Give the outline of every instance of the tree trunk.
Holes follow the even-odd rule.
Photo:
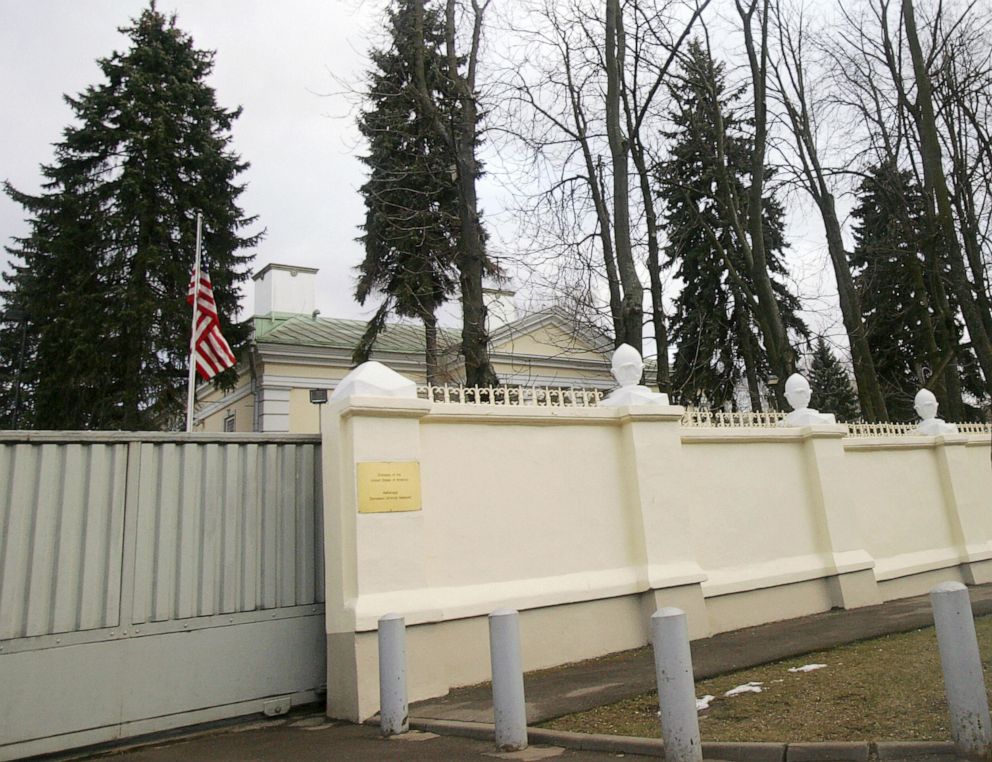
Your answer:
[[[475,74],[481,37],[482,12],[476,7],[471,47],[468,58],[468,71],[465,77],[458,75],[459,62],[455,44],[455,0],[446,0],[446,40],[449,74],[455,78],[461,107],[460,122],[455,126],[453,136],[458,177],[460,217],[460,243],[458,261],[460,275],[463,315],[462,348],[465,360],[466,383],[471,386],[497,386],[498,379],[489,359],[488,337],[486,329],[486,308],[483,290],[483,281],[486,259],[485,245],[478,210],[476,179],[479,173],[475,150],[478,134],[478,114],[475,96]]]
[[[457,263],[460,275],[462,309],[463,313],[462,348],[465,361],[466,383],[471,386],[498,386],[498,378],[490,362],[486,324],[487,308],[484,300],[483,281],[486,257],[481,228],[478,218],[475,178],[477,172],[474,154],[474,138],[466,142],[464,133],[456,137],[459,183],[460,230],[460,245]],[[468,130],[467,124],[462,128]]]
[[[621,318],[624,330],[624,342],[642,353],[643,287],[637,274],[631,245],[628,176],[628,156],[629,144],[621,129],[620,91],[625,52],[625,42],[619,0],[607,0],[606,15],[606,52],[605,57],[607,80],[606,105],[606,127],[611,156],[613,187],[613,235],[619,275],[623,291]]]
[[[786,402],[784,395],[784,380],[796,371],[796,355],[790,343],[768,272],[763,219],[763,198],[767,136],[767,58],[768,0],[752,0],[747,10],[737,1],[738,12],[743,22],[744,35],[751,76],[754,107],[754,140],[751,159],[751,184],[749,191],[747,224],[750,242],[750,269],[758,304],[758,321],[763,333],[770,366],[783,382],[774,386],[778,403],[784,409]],[[752,17],[761,1],[762,3],[760,18],[761,30],[760,47],[756,47],[752,26]]]
[[[636,135],[631,135],[631,153],[637,171],[644,209],[648,251],[648,268],[650,288],[652,317],[656,346],[656,360],[657,364],[656,383],[660,392],[668,394],[671,390],[668,344],[667,321],[664,313],[657,217],[650,175],[645,159],[643,146]]]
[[[736,328],[738,335],[738,341],[745,370],[745,375],[751,407],[753,412],[760,412],[763,408],[760,392],[760,387],[756,367],[756,357],[754,336],[747,319],[747,311],[742,305],[738,305],[736,311]]]
[[[843,241],[841,226],[836,211],[835,200],[824,173],[810,111],[817,107],[809,88],[803,55],[803,45],[807,32],[800,17],[797,27],[790,28],[776,3],[782,61],[787,76],[783,76],[780,69],[775,69],[779,95],[788,116],[800,164],[797,170],[805,179],[805,188],[817,205],[824,227],[828,250],[836,280],[842,318],[849,341],[862,418],[871,421],[888,420],[888,412],[867,339],[860,297],[855,287]]]
[[[438,382],[438,331],[436,314],[426,312],[421,316],[424,324],[425,332],[425,366],[426,384],[435,386]]]
[[[826,191],[817,200],[826,232],[828,250],[834,271],[842,317],[851,348],[852,364],[857,385],[862,418],[869,421],[888,421],[888,411],[877,375],[864,324],[860,297],[857,292],[850,269],[832,194]]]
[[[934,394],[946,413],[949,403],[949,397],[944,375],[939,372],[941,353],[937,338],[937,332],[934,324],[930,296],[927,286],[922,263],[914,255],[907,258],[907,264],[912,278],[918,306],[923,336],[923,343],[928,363],[932,374],[930,379],[920,378],[921,385],[926,385]]]
[[[941,234],[933,243],[946,247],[944,254],[949,267],[951,284],[957,299],[987,386],[992,392],[992,338],[985,328],[964,264],[956,232],[942,160],[942,155],[933,107],[931,84],[918,34],[912,0],[902,0],[902,5],[906,37],[912,58],[915,81],[917,86],[917,103],[914,111],[920,134],[925,185],[928,201],[927,210],[934,223],[933,230]]]
[[[487,259],[478,208],[476,180],[480,170],[474,151],[478,133],[478,113],[475,95],[475,76],[480,43],[483,8],[476,5],[470,50],[467,59],[467,72],[464,76],[459,73],[459,56],[456,49],[455,28],[455,0],[447,0],[445,33],[448,73],[457,91],[461,109],[456,123],[448,124],[441,117],[427,89],[423,48],[424,0],[415,0],[414,16],[415,38],[418,42],[414,55],[418,98],[439,136],[451,146],[456,164],[459,218],[458,252],[455,263],[459,271],[463,317],[462,343],[467,385],[494,386],[499,382],[489,359],[486,313],[482,284]]]
[[[984,263],[982,259],[982,246],[980,241],[978,216],[975,206],[975,198],[980,197],[969,174],[968,159],[958,131],[959,127],[950,113],[954,108],[962,110],[962,104],[953,102],[945,104],[945,123],[950,141],[953,183],[953,189],[951,198],[959,223],[964,252],[974,287],[977,304],[987,333],[992,337],[992,305],[990,301]],[[984,139],[979,133],[975,138],[981,143]]]

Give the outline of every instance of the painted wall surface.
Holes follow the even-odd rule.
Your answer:
[[[250,376],[247,371],[243,371],[238,381],[238,386],[232,391],[228,392],[210,387],[207,391],[197,393],[197,420],[194,430],[211,433],[224,433],[225,420],[233,413],[235,417],[235,431],[245,433],[253,432],[255,412],[254,407],[255,403]]]
[[[892,597],[924,593],[937,580],[992,581],[992,473],[987,436],[850,438],[844,425],[797,428],[682,428],[679,407],[591,408],[489,407],[367,397],[340,401],[324,408],[324,481],[336,487],[325,496],[327,574],[343,583],[327,596],[328,664],[356,675],[352,685],[329,685],[328,710],[332,716],[363,720],[377,710],[374,638],[378,617],[390,611],[404,614],[412,636],[410,660],[422,660],[423,678],[410,681],[411,699],[424,698],[487,677],[486,644],[459,642],[456,633],[484,633],[485,615],[505,605],[518,609],[531,639],[524,643],[524,662],[532,669],[647,643],[647,618],[661,604],[686,608],[693,637],[829,609],[867,605]],[[422,510],[410,513],[359,514],[355,502],[357,462],[416,461],[421,467]],[[583,643],[538,635],[538,621],[560,633],[566,621],[583,622]],[[614,604],[612,616],[603,617],[607,601]]]
[[[325,678],[323,538],[319,442],[314,436],[95,434],[91,433],[0,433],[0,590],[0,759],[11,759],[262,710],[266,700],[282,695],[297,703],[316,700]]]

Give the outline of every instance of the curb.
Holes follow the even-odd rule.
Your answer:
[[[911,760],[915,762],[940,762],[959,759],[955,753],[953,743],[947,742],[877,742],[876,747],[877,759],[881,762],[900,762],[904,760]]]
[[[704,742],[702,746],[704,759],[725,762],[868,762],[873,759],[882,762],[952,762],[958,759],[951,742],[879,742],[765,743]],[[580,733],[528,727],[528,740],[534,744],[558,746],[569,749],[657,757],[664,757],[664,742],[660,739]],[[495,725],[488,723],[420,718],[410,718],[409,725],[410,729],[471,738],[477,740],[493,740]]]

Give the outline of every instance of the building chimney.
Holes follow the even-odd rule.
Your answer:
[[[265,266],[252,277],[255,282],[255,317],[262,317],[276,313],[300,314],[310,316],[315,311],[315,279],[318,269],[314,268],[273,263]]]

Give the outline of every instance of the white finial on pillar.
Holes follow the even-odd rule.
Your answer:
[[[416,383],[376,361],[370,361],[362,364],[351,371],[335,388],[330,398],[333,401],[353,396],[371,396],[416,399]]]
[[[811,399],[811,387],[806,378],[797,373],[793,373],[787,380],[785,386],[785,395],[789,404],[793,409],[783,420],[779,422],[779,426],[790,427],[799,427],[818,424],[835,424],[836,420],[834,414],[820,412],[808,406]]]
[[[668,395],[654,392],[646,386],[639,384],[644,366],[640,353],[630,345],[623,344],[614,351],[611,366],[612,374],[620,386],[599,403],[606,407],[640,405],[669,405]]]
[[[914,408],[921,420],[913,433],[928,436],[933,436],[959,432],[956,424],[948,424],[943,419],[937,418],[938,402],[934,394],[929,389],[920,389],[914,399]]]

